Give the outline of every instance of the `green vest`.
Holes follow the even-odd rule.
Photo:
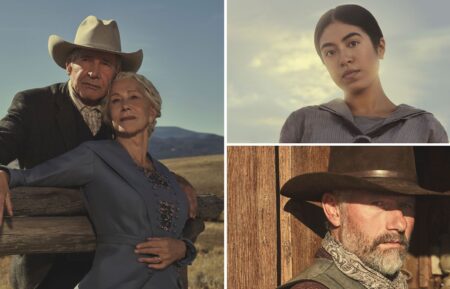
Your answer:
[[[356,281],[347,276],[339,270],[332,260],[321,258],[317,258],[311,266],[304,271],[299,275],[291,280],[287,283],[277,288],[280,289],[288,289],[292,287],[296,284],[301,280],[310,280],[318,282],[324,285],[330,289],[367,289]]]

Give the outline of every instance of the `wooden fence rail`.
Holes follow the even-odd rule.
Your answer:
[[[12,191],[12,200],[14,208],[14,218],[5,217],[5,222],[0,231],[0,255],[6,255],[36,253],[50,253],[91,251],[95,249],[95,236],[85,212],[81,192],[75,189],[53,188],[19,187]],[[205,228],[202,220],[215,221],[219,220],[223,207],[223,199],[212,195],[200,195],[198,199],[199,207],[199,214],[198,219],[188,221],[185,231],[185,236],[189,237],[198,235]]]
[[[12,190],[12,200],[14,207],[14,216],[48,216],[79,215],[85,215],[86,213],[83,202],[81,192],[76,189],[59,188],[49,187],[19,187]],[[218,219],[223,209],[223,200],[213,195],[198,195],[199,210],[199,214],[198,218],[205,220],[209,220],[213,221]]]

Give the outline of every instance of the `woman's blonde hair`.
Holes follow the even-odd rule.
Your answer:
[[[148,130],[150,135],[151,135],[157,122],[156,119],[161,116],[161,112],[162,100],[158,91],[155,87],[150,80],[148,80],[145,76],[132,72],[119,72],[116,76],[112,83],[115,81],[123,79],[132,79],[136,80],[143,89],[145,96],[149,99],[152,106],[156,113],[155,121],[149,124]],[[109,106],[110,104],[110,95],[111,91],[109,91],[105,101],[102,108],[103,114],[103,121],[112,127],[112,123]]]

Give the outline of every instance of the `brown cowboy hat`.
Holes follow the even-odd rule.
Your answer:
[[[89,16],[82,21],[76,33],[75,39],[73,43],[65,41],[60,37],[56,35],[52,35],[49,37],[48,44],[49,53],[56,63],[65,70],[66,66],[65,64],[68,56],[74,49],[79,48],[95,50],[119,55],[121,58],[122,71],[126,71],[137,72],[142,63],[143,57],[143,53],[141,49],[135,52],[127,53],[121,51],[121,45],[120,36],[117,24],[115,20],[101,20],[94,16]]]
[[[285,183],[281,189],[281,194],[295,200],[306,201],[315,201],[320,202],[323,193],[339,190],[363,190],[382,193],[421,196],[441,196],[450,195],[447,193],[440,193],[422,188],[418,185],[413,148],[402,146],[336,146],[330,148],[330,155],[328,172],[309,173],[296,176]]]

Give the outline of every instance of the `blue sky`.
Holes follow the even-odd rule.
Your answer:
[[[49,35],[55,34],[70,42],[74,40],[76,30],[81,21],[88,15],[94,15],[102,19],[114,19],[118,22],[122,43],[122,50],[128,52],[144,49],[144,61],[139,71],[153,82],[161,94],[163,101],[162,116],[158,121],[158,125],[177,126],[195,131],[212,133],[223,135],[224,100],[223,37],[223,0],[174,0],[170,1],[158,0],[108,0],[96,1],[80,0],[72,1],[50,0],[33,1],[15,0],[2,0],[0,12],[0,39],[2,39],[0,49],[0,115],[5,115],[14,95],[19,91],[66,81],[67,77],[64,70],[58,67],[49,56],[47,47]]]
[[[278,1],[262,0],[228,0],[228,81],[227,85],[228,95],[227,102],[228,106],[227,129],[229,143],[269,143],[278,142],[280,129],[290,113],[300,107],[323,103],[335,98],[342,97],[342,91],[333,83],[315,51],[313,41],[313,33],[317,22],[321,15],[330,9],[350,2],[340,0],[282,0]],[[432,112],[450,134],[450,84],[448,73],[450,66],[450,18],[447,13],[450,9],[450,2],[442,0],[429,1],[415,0],[378,1],[362,0],[354,0],[349,3],[360,4],[373,13],[383,31],[386,42],[386,54],[380,65],[380,76],[384,90],[395,104],[405,103]]]

